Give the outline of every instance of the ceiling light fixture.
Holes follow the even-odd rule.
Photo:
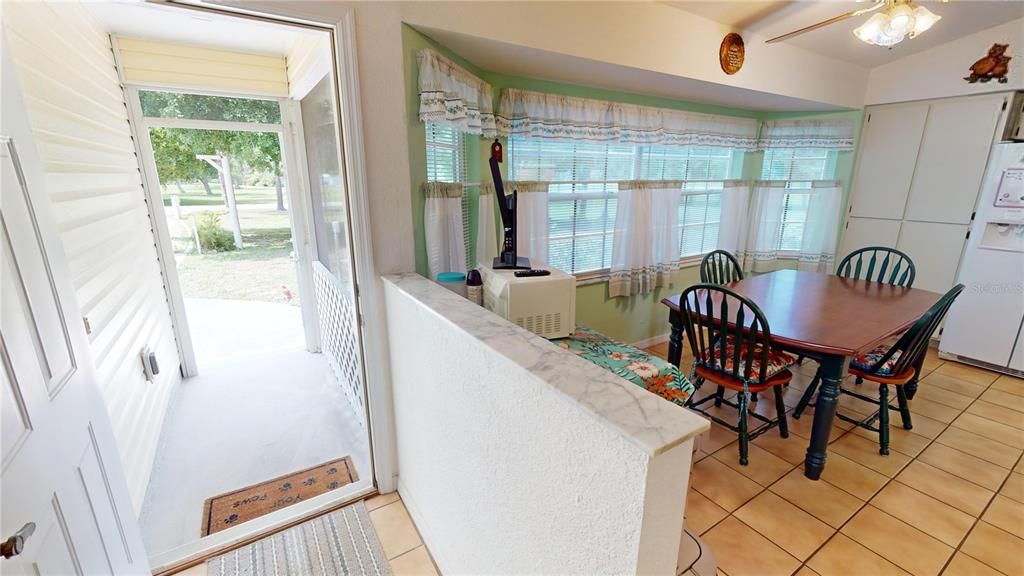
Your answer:
[[[923,6],[915,6],[908,0],[886,0],[886,7],[881,11],[874,14],[863,24],[854,30],[854,34],[862,41],[869,44],[890,47],[894,46],[907,38],[914,38],[931,28],[942,17],[933,13]]]

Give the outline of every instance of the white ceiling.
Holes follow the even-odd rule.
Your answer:
[[[991,27],[1024,17],[1024,2],[1017,0],[953,0],[947,3],[925,1],[919,2],[943,18],[931,29],[917,38],[906,40],[891,49],[866,44],[858,40],[851,32],[867,19],[867,15],[849,19],[784,41],[789,44],[811,50],[825,56],[871,68]],[[838,15],[870,6],[871,2],[766,0],[756,1],[684,1],[667,1],[667,4],[765,39],[775,37]]]
[[[822,111],[839,109],[823,103],[698,80],[566,55],[433,28],[417,27],[419,31],[463,57],[481,69],[491,72],[634,93],[642,86],[641,92],[646,95],[762,111]]]
[[[126,37],[141,38],[265,55],[286,56],[297,39],[303,35],[322,33],[302,28],[219,15],[188,9],[178,6],[169,6],[133,1],[108,1],[98,2],[82,2],[83,6],[97,19],[107,32]]]

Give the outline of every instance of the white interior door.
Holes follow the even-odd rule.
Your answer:
[[[856,249],[869,246],[875,246],[896,247],[899,237],[901,222],[897,220],[889,220],[883,219],[850,217],[848,220],[844,230],[839,252],[837,256],[841,259]]]
[[[8,538],[28,526],[21,553],[0,561],[3,574],[61,575],[102,574],[149,574],[148,563],[112,434],[109,418],[99,394],[81,316],[74,300],[70,277],[45,190],[40,162],[32,142],[25,111],[10,62],[4,50],[0,150],[2,165],[2,198],[0,202],[0,303],[0,375],[2,379],[2,450],[0,539]]]
[[[853,192],[851,196],[851,216],[893,219],[902,219],[929,108],[928,103],[920,103],[870,109],[862,131],[860,150],[853,182]]]
[[[900,231],[900,236],[896,248],[908,254],[915,264],[916,277],[913,287],[943,293],[951,288],[957,276],[958,267],[965,242],[968,225],[904,221]]]
[[[961,224],[969,224],[974,209],[1005,96],[992,95],[935,102],[931,106],[921,144],[905,214],[907,220]]]

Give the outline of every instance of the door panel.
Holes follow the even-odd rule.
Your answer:
[[[25,313],[29,315],[29,337],[36,349],[44,375],[47,392],[52,398],[72,375],[75,369],[66,322],[58,302],[53,275],[48,264],[38,266],[19,263],[22,258],[37,262],[47,262],[45,249],[39,231],[32,225],[36,220],[31,203],[28,199],[28,191],[16,157],[9,152],[3,156],[2,185],[10,194],[21,197],[8,203],[3,217],[0,217],[0,232],[5,239],[2,257],[5,262],[4,271],[12,276],[13,288],[21,296]],[[35,290],[26,290],[26,286],[34,286]]]
[[[907,198],[914,172],[914,168],[929,109],[928,104],[909,104],[870,110],[862,132],[860,148],[853,184],[851,216],[902,220]]]
[[[846,226],[837,256],[840,260],[848,254],[857,249],[868,246],[876,246],[895,247],[898,241],[901,223],[900,221],[869,218],[858,218],[850,217]]]
[[[965,241],[968,226],[964,225],[905,221],[902,226],[898,243],[896,247],[909,255],[915,264],[916,276],[914,287],[941,293],[952,287],[956,278],[958,266]]]
[[[31,431],[31,427],[23,394],[21,390],[21,384],[16,378],[11,368],[6,343],[0,339],[0,377],[3,385],[0,391],[0,427],[0,444],[2,444],[2,469],[5,469],[18,450],[24,443]],[[7,290],[7,285],[0,285],[0,290]],[[5,270],[4,277],[9,277]]]
[[[3,467],[0,479],[0,541],[32,522],[36,526],[21,555],[1,561],[3,573],[44,575],[95,574],[147,574],[148,566],[104,404],[100,398],[86,336],[49,201],[39,159],[32,141],[20,92],[7,52],[1,51],[0,165],[3,186],[0,190],[0,355],[2,362]]]
[[[910,220],[959,224],[968,224],[974,209],[1004,97],[992,96],[941,101],[931,105],[915,169],[905,218]]]

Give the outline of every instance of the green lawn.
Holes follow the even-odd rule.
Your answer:
[[[176,186],[172,185],[165,187],[162,195],[165,208],[172,206],[171,197],[176,195],[181,198],[181,206],[224,206],[223,195],[218,181],[211,181],[210,186],[212,194],[207,196],[205,190],[199,183],[181,185],[187,194],[180,194]],[[235,199],[237,205],[268,203],[276,203],[276,194],[273,186],[266,187],[262,186],[235,186]]]
[[[211,211],[223,214],[221,220],[224,229],[230,229],[226,208],[219,195],[207,197],[200,184],[185,188],[195,188],[196,195],[183,196],[180,219],[173,208],[165,209],[176,254],[177,267],[185,297],[217,298],[298,304],[298,291],[295,265],[291,258],[292,246],[289,214],[276,211],[275,191],[273,187],[242,187],[236,190],[243,243],[242,249],[232,251],[195,253],[195,244],[192,239],[191,216],[198,212]],[[170,206],[169,196],[165,194],[165,206]]]

